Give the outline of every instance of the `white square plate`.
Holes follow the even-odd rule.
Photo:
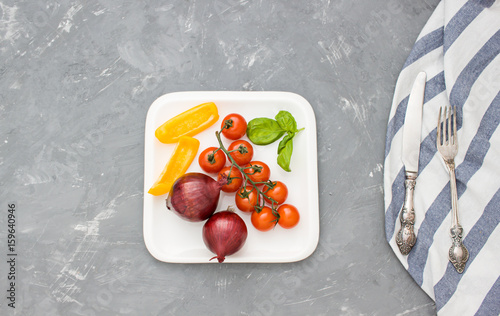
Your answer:
[[[245,244],[239,252],[226,258],[225,262],[292,262],[301,260],[312,254],[318,244],[319,234],[319,217],[317,157],[316,122],[312,107],[304,98],[294,93],[282,92],[227,92],[223,91],[201,92],[180,92],[163,95],[153,102],[147,114],[145,134],[144,235],[145,243],[150,253],[160,261],[176,263],[207,263],[214,255],[205,246],[202,237],[202,229],[204,222],[194,223],[183,220],[175,214],[167,209],[165,202],[167,195],[154,196],[147,193],[167,163],[176,144],[163,144],[154,137],[156,128],[172,117],[202,103],[215,102],[219,112],[219,121],[206,130],[194,136],[201,142],[198,154],[206,148],[212,146],[218,147],[215,131],[220,129],[221,123],[226,115],[232,113],[239,113],[248,121],[257,117],[273,118],[281,110],[287,110],[296,118],[298,128],[306,128],[296,135],[293,141],[294,148],[290,166],[292,172],[286,172],[277,165],[277,148],[279,141],[265,146],[254,145],[254,160],[264,161],[271,168],[271,180],[280,180],[288,186],[289,194],[286,202],[297,207],[301,216],[299,224],[294,228],[287,230],[279,226],[268,232],[260,232],[252,226],[249,214],[237,210],[234,200],[234,195],[222,192],[217,211],[233,206],[237,213],[246,223],[248,230],[248,236]],[[197,155],[187,172],[203,172],[199,166]],[[231,141],[222,137],[226,149]]]

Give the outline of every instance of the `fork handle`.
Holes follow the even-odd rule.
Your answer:
[[[452,208],[452,224],[450,230],[450,236],[452,239],[452,244],[448,252],[448,256],[449,260],[454,266],[458,273],[463,273],[467,261],[469,257],[469,253],[462,241],[463,235],[463,229],[459,222],[458,211],[458,198],[456,182],[455,170],[455,166],[454,159],[450,161],[445,161],[450,173],[450,185]]]
[[[451,195],[452,215],[452,226],[459,226],[458,209],[458,198],[456,182],[455,167],[454,159],[450,161],[445,161],[446,164],[449,170],[450,176],[450,187]]]
[[[416,242],[416,236],[414,232],[415,217],[414,204],[414,191],[416,183],[417,172],[405,171],[405,198],[403,206],[400,215],[401,228],[396,236],[396,242],[400,250],[403,255],[408,255],[411,250]]]

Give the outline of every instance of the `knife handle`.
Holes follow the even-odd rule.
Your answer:
[[[401,228],[396,236],[396,242],[400,250],[403,255],[408,255],[412,248],[416,242],[416,236],[414,232],[415,217],[414,204],[414,191],[416,183],[417,172],[405,171],[405,198],[403,206],[400,215]]]

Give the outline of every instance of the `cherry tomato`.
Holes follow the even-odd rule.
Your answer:
[[[236,164],[241,165],[239,166],[244,165],[250,162],[253,157],[254,149],[253,151],[253,146],[248,142],[244,140],[238,140],[233,142],[228,146],[228,150],[230,153],[231,157],[235,160]]]
[[[222,186],[221,190],[228,193],[235,192],[241,187],[243,182],[242,177],[243,177],[241,173],[237,168],[233,167],[232,170],[230,166],[224,168],[219,172],[218,176],[218,180],[221,180],[222,176],[227,177],[228,177],[229,172],[231,169],[231,173],[229,176],[228,183]]]
[[[266,163],[259,161],[252,161],[244,167],[244,171],[250,179],[254,182],[265,182],[269,180],[270,176],[270,169]]]
[[[201,152],[199,159],[199,165],[205,172],[210,173],[216,173],[220,171],[224,167],[226,160],[226,156],[222,150],[218,150],[218,148],[214,147],[210,147]],[[216,152],[214,153],[215,150],[217,150]]]
[[[265,206],[262,209],[258,214],[255,210],[251,216],[251,221],[253,225],[257,230],[262,231],[268,231],[272,229],[272,228],[276,226],[276,217],[273,213],[270,207]]]
[[[279,181],[272,182],[273,186],[274,185],[271,189],[266,185],[264,185],[264,189],[263,191],[266,196],[270,198],[269,199],[265,198],[266,202],[267,202],[272,205],[272,201],[270,199],[272,199],[275,201],[275,205],[279,205],[285,202],[286,199],[288,195],[288,191],[287,187],[283,182]]]
[[[288,229],[295,227],[298,223],[300,219],[300,215],[297,209],[297,208],[292,205],[288,204],[282,204],[278,209],[279,216],[278,224],[282,227]]]
[[[241,188],[235,196],[235,201],[236,205],[241,211],[246,212],[253,212],[254,210],[254,206],[257,205],[259,199],[258,198],[259,195],[256,189],[251,186],[246,186],[245,188]]]
[[[222,131],[221,131],[223,135],[227,138],[232,140],[236,140],[240,138],[245,135],[247,127],[247,123],[245,119],[241,115],[233,113],[226,116],[222,122],[221,127]]]

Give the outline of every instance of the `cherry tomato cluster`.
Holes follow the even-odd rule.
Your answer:
[[[224,177],[227,183],[222,186],[222,191],[229,193],[235,192],[235,204],[241,212],[251,213],[251,221],[254,227],[261,231],[269,231],[278,224],[282,227],[288,229],[296,226],[301,218],[297,208],[289,204],[284,204],[288,195],[288,188],[282,181],[270,181],[271,172],[268,165],[261,161],[253,160],[254,151],[253,147],[248,141],[241,139],[246,133],[247,122],[241,115],[233,113],[226,116],[222,122],[220,132],[215,133],[221,147],[208,147],[199,155],[199,165],[206,173],[217,173],[219,182]],[[220,136],[221,134],[226,138],[233,141],[226,149],[222,143]],[[226,161],[229,161],[229,166],[226,166]]]

